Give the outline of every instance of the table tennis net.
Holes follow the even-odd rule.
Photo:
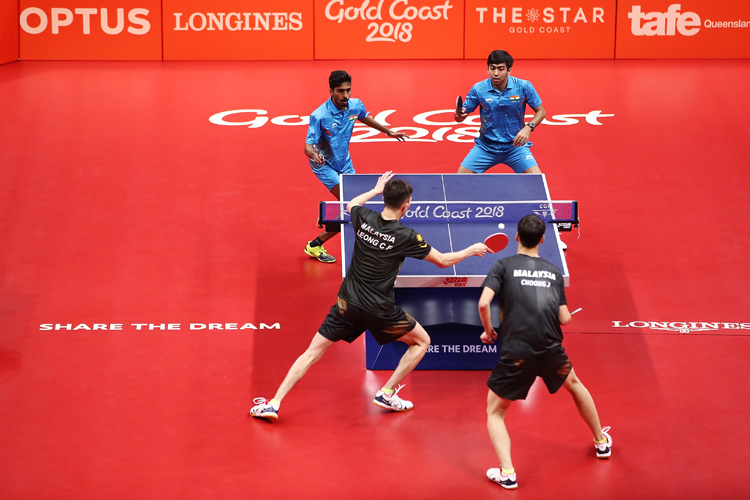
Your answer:
[[[480,202],[464,201],[451,201],[447,202],[431,201],[424,202],[412,201],[411,206],[401,221],[408,226],[410,222],[448,222],[452,223],[481,222],[518,222],[526,215],[535,214],[545,221],[578,224],[578,201],[553,201],[541,200],[539,201],[484,201]],[[350,213],[346,210],[346,202],[320,202],[319,223],[351,223]],[[383,201],[369,201],[364,205],[373,210],[379,212],[383,209]]]

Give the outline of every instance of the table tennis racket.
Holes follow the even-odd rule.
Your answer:
[[[315,145],[312,146],[314,151],[319,158],[325,162],[325,156],[319,151]]]
[[[509,239],[507,235],[503,233],[496,233],[489,236],[484,240],[484,244],[494,253],[500,252],[502,250],[508,245]]]
[[[457,98],[456,103],[456,112],[459,116],[460,115],[462,114],[463,100],[461,95],[460,94]]]

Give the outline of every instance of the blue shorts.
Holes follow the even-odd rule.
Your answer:
[[[356,173],[353,167],[353,164],[350,160],[341,171],[337,171],[327,163],[322,165],[315,164],[311,160],[310,164],[312,170],[320,181],[324,184],[329,191],[334,187],[339,184],[339,174],[352,174]]]
[[[516,147],[512,144],[496,144],[491,148],[478,139],[476,139],[475,144],[461,164],[464,167],[476,173],[483,173],[495,165],[502,163],[507,165],[516,173],[521,173],[532,167],[538,166],[537,162],[534,157],[529,148],[533,143],[528,143],[520,147]]]

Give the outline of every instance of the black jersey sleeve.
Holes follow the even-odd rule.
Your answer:
[[[360,210],[363,207],[359,205],[355,205],[351,208],[350,212],[351,222],[353,226],[353,227],[357,227],[358,223],[359,216]]]
[[[564,280],[560,279],[558,284],[560,301],[559,304],[560,306],[565,305],[567,305],[567,301],[565,291],[565,287]],[[562,279],[562,273],[558,272]]]
[[[505,269],[502,261],[497,261],[492,267],[490,271],[484,281],[481,287],[487,287],[491,289],[496,294],[494,295],[499,295],[503,287],[504,273]]]
[[[423,238],[420,234],[413,230],[409,230],[412,232],[409,237],[407,246],[404,253],[405,257],[410,257],[422,260],[430,253],[431,247]]]

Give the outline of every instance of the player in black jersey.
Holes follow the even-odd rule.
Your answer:
[[[398,384],[410,373],[423,357],[430,343],[429,335],[418,322],[394,303],[394,283],[405,257],[424,259],[442,268],[449,267],[472,255],[483,256],[488,250],[484,244],[478,243],[458,252],[444,254],[431,247],[419,234],[399,222],[410,206],[413,189],[407,182],[399,179],[392,180],[393,172],[386,172],[377,182],[375,188],[354,198],[347,204],[356,236],[352,261],[338,294],[337,303],[332,307],[308,348],[293,364],[272,400],[257,398],[249,416],[277,420],[280,402],[314,363],[336,342],[342,340],[351,343],[367,329],[382,346],[397,339],[409,346],[389,380],[375,396],[374,404],[393,411],[408,411],[414,406],[411,402],[399,398],[397,394],[403,386]],[[379,214],[363,206],[369,199],[383,193],[384,209]]]
[[[607,458],[611,455],[612,439],[607,432],[609,427],[601,428],[595,405],[590,394],[577,377],[562,345],[563,334],[560,325],[566,325],[571,319],[566,300],[563,276],[559,269],[539,256],[539,246],[544,240],[545,224],[537,215],[527,215],[519,222],[516,239],[519,243],[517,255],[496,261],[483,283],[483,291],[479,303],[479,312],[485,330],[481,337],[483,343],[492,343],[498,337],[491,323],[490,304],[495,295],[499,296],[502,326],[502,345],[501,356],[487,383],[489,388],[487,410],[489,435],[501,464],[500,468],[492,468],[487,471],[487,478],[507,489],[517,488],[516,476],[510,456],[510,439],[504,421],[506,412],[513,400],[524,399],[537,376],[542,378],[551,394],[565,386],[572,396],[579,413],[593,433],[597,458]]]

